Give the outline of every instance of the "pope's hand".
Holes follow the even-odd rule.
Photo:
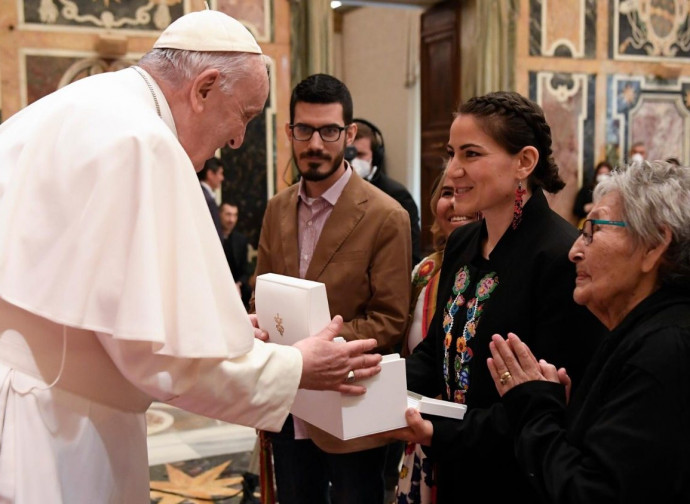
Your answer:
[[[314,336],[303,339],[292,345],[302,353],[303,364],[300,388],[316,390],[333,390],[352,395],[360,395],[366,393],[366,387],[356,384],[357,380],[368,378],[379,373],[381,369],[379,365],[382,357],[378,354],[365,354],[376,347],[377,343],[375,339],[358,340],[341,343],[332,341],[342,329],[343,321],[341,316],[336,315],[325,329]],[[354,378],[345,382],[351,370],[354,374]]]

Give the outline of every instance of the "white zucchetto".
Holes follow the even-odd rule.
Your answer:
[[[204,10],[190,13],[177,19],[166,28],[154,44],[152,48],[165,48],[204,52],[241,52],[262,54],[262,50],[249,30],[237,20],[222,12],[213,10]]]

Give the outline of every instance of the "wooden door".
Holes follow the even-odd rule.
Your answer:
[[[433,219],[430,208],[430,200],[433,183],[441,172],[446,155],[446,146],[454,112],[459,104],[460,94],[460,2],[450,0],[434,5],[422,14],[421,27],[420,59],[421,63],[421,209],[422,245],[423,251],[430,251],[433,247],[430,229]]]

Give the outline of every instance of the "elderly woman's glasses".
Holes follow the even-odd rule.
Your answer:
[[[292,124],[288,127],[291,129],[293,138],[299,141],[308,141],[313,137],[314,132],[318,132],[321,138],[325,142],[335,142],[339,140],[342,132],[348,128],[336,125],[327,125],[317,128],[304,124],[299,123],[297,124]]]
[[[595,230],[595,225],[610,225],[622,227],[626,227],[627,223],[623,221],[602,220],[598,219],[586,219],[580,229],[580,234],[584,241],[585,245],[589,245],[592,243],[593,237]]]

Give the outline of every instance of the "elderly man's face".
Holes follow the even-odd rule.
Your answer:
[[[242,145],[247,125],[251,120],[262,112],[268,96],[269,88],[268,77],[264,61],[257,54],[257,58],[251,58],[248,63],[252,67],[247,71],[247,76],[236,82],[229,94],[222,91],[220,77],[205,87],[201,87],[197,94],[198,100],[193,104],[189,119],[180,121],[183,124],[176,124],[181,142],[194,164],[196,169],[200,170],[205,160],[213,157],[218,149],[227,146],[236,150]]]
[[[645,251],[643,246],[635,246],[627,228],[621,226],[606,224],[593,224],[592,242],[586,246],[584,236],[579,237],[570,250],[569,257],[576,265],[577,273],[573,298],[579,304],[584,305],[608,327],[613,328],[633,307],[629,304],[639,302],[633,296],[644,278],[643,263]],[[618,193],[612,192],[603,196],[593,207],[587,218],[611,221],[622,221],[622,203]]]

